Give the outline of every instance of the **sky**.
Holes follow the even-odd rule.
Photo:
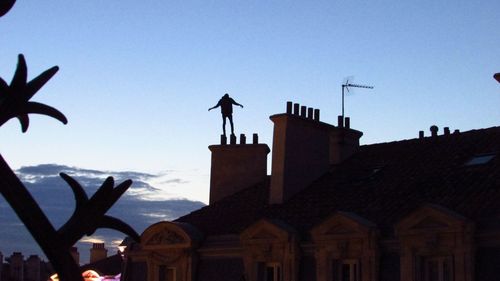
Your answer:
[[[175,197],[208,202],[210,165],[209,145],[218,143],[221,132],[221,116],[218,110],[207,111],[226,92],[245,107],[234,109],[235,132],[247,134],[247,139],[257,132],[261,142],[272,145],[272,124],[270,115],[284,112],[287,100],[320,109],[322,121],[335,124],[337,115],[341,114],[341,85],[345,78],[353,76],[351,82],[374,86],[374,90],[356,89],[345,98],[346,116],[351,117],[351,127],[363,132],[362,144],[415,138],[422,129],[429,135],[429,126],[435,125],[463,131],[500,125],[500,84],[491,77],[500,70],[500,0],[345,1],[308,1],[268,0],[264,1],[156,0],[141,1],[123,0],[54,0],[50,1],[18,0],[10,12],[0,19],[0,76],[9,83],[14,73],[18,54],[24,54],[28,65],[28,78],[32,79],[48,68],[58,64],[61,70],[32,99],[55,107],[65,114],[69,121],[67,126],[45,116],[32,116],[29,131],[23,135],[17,120],[11,120],[0,129],[0,152],[12,168],[50,163],[95,170],[132,171],[156,174],[175,173],[182,186],[165,180],[154,187]]]

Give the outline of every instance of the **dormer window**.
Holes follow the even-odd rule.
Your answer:
[[[377,281],[377,266],[379,253],[377,244],[378,230],[375,224],[353,213],[340,211],[335,213],[320,224],[315,227],[311,230],[311,235],[315,248],[316,272],[316,281]]]
[[[198,246],[202,236],[195,227],[184,223],[167,222],[163,221],[152,225],[145,230],[141,236],[140,243],[135,250],[128,253],[127,258],[127,274],[123,280],[166,281],[183,281],[194,280],[194,272],[196,272],[196,262],[198,258],[195,252]]]
[[[458,213],[438,205],[427,204],[409,214],[396,225],[396,232],[401,244],[401,281],[451,281],[455,280],[468,281],[473,280],[474,266],[474,227],[472,222]]]
[[[480,154],[482,155],[477,155],[475,156],[465,163],[465,166],[469,166],[482,165],[487,163],[491,160],[497,155],[495,154]]]
[[[273,220],[263,219],[250,226],[240,234],[245,270],[245,280],[252,281],[271,281],[298,280],[298,271],[294,270],[299,265],[299,252],[296,231],[285,223],[278,220]]]

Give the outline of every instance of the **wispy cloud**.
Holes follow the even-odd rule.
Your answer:
[[[179,178],[175,178],[175,179],[166,180],[161,182],[163,184],[185,184],[190,182]]]
[[[43,186],[43,188],[54,189],[64,188],[66,184],[58,175],[63,172],[76,179],[84,188],[89,193],[93,193],[103,182],[108,176],[112,176],[117,184],[130,178],[134,182],[125,195],[127,197],[142,200],[155,201],[173,199],[181,199],[186,197],[171,191],[177,186],[190,183],[189,179],[180,177],[178,172],[171,170],[155,174],[130,171],[101,171],[89,169],[85,169],[55,164],[43,164],[39,165],[22,167],[15,172],[24,183],[34,186]]]
[[[101,243],[105,243],[106,239],[106,237],[102,236],[87,236],[89,237],[84,237],[78,242],[85,244]]]

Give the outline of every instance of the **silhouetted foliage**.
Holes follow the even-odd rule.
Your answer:
[[[94,195],[89,199],[81,185],[73,178],[63,173],[59,174],[70,186],[75,196],[76,206],[73,214],[63,226],[56,230],[31,194],[0,155],[0,192],[26,227],[45,254],[59,275],[60,280],[66,281],[75,280],[82,280],[80,269],[70,253],[71,248],[83,235],[91,235],[97,228],[111,228],[122,232],[139,242],[139,236],[129,225],[118,219],[105,214],[120,197],[132,184],[132,180],[127,180],[116,186],[112,177],[108,177]],[[0,126],[13,118],[17,118],[20,122],[22,131],[27,132],[29,125],[29,114],[40,114],[52,117],[66,124],[68,119],[59,111],[47,105],[30,100],[58,70],[57,66],[50,68],[32,80],[27,83],[27,67],[24,57],[21,53],[18,58],[18,64],[10,86],[0,77]],[[9,9],[4,2],[0,2],[2,11]]]
[[[15,2],[15,0],[0,0],[0,17],[2,17],[4,15],[11,9]]]
[[[0,192],[32,235],[51,263],[62,281],[82,280],[80,269],[70,252],[71,247],[84,235],[91,235],[98,228],[111,228],[122,232],[138,241],[139,236],[129,225],[118,219],[105,214],[120,197],[132,184],[132,180],[127,180],[115,187],[113,178],[109,176],[90,199],[77,181],[64,173],[59,174],[71,187],[75,197],[76,205],[74,212],[67,222],[57,230],[53,226],[45,214],[27,189],[0,155]],[[30,101],[33,96],[55,75],[59,68],[55,66],[45,71],[27,83],[28,70],[24,56],[21,53],[18,57],[18,64],[10,85],[0,78],[0,126],[13,118],[18,118],[23,133],[29,129],[29,114],[40,114],[54,118],[66,124],[67,120],[63,113],[52,107],[41,103]],[[7,13],[14,5],[15,0],[0,0],[0,17]]]
[[[29,82],[27,82],[27,69],[26,62],[23,55],[21,53],[18,57],[18,65],[12,80],[10,86],[0,77],[0,126],[12,118],[17,117],[21,123],[22,131],[26,132],[29,126],[29,118],[28,114],[40,114],[52,117],[66,124],[67,120],[63,114],[54,108],[40,103],[29,101],[43,85],[55,75],[59,68],[55,66],[47,70]]]

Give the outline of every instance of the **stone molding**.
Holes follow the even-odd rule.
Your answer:
[[[423,259],[435,257],[449,257],[453,264],[453,280],[458,281],[472,281],[474,277],[474,254],[475,250],[474,235],[474,223],[463,216],[451,210],[441,206],[432,204],[426,204],[411,213],[402,219],[396,226],[396,234],[400,241],[401,281],[417,281],[422,280],[421,264]]]

